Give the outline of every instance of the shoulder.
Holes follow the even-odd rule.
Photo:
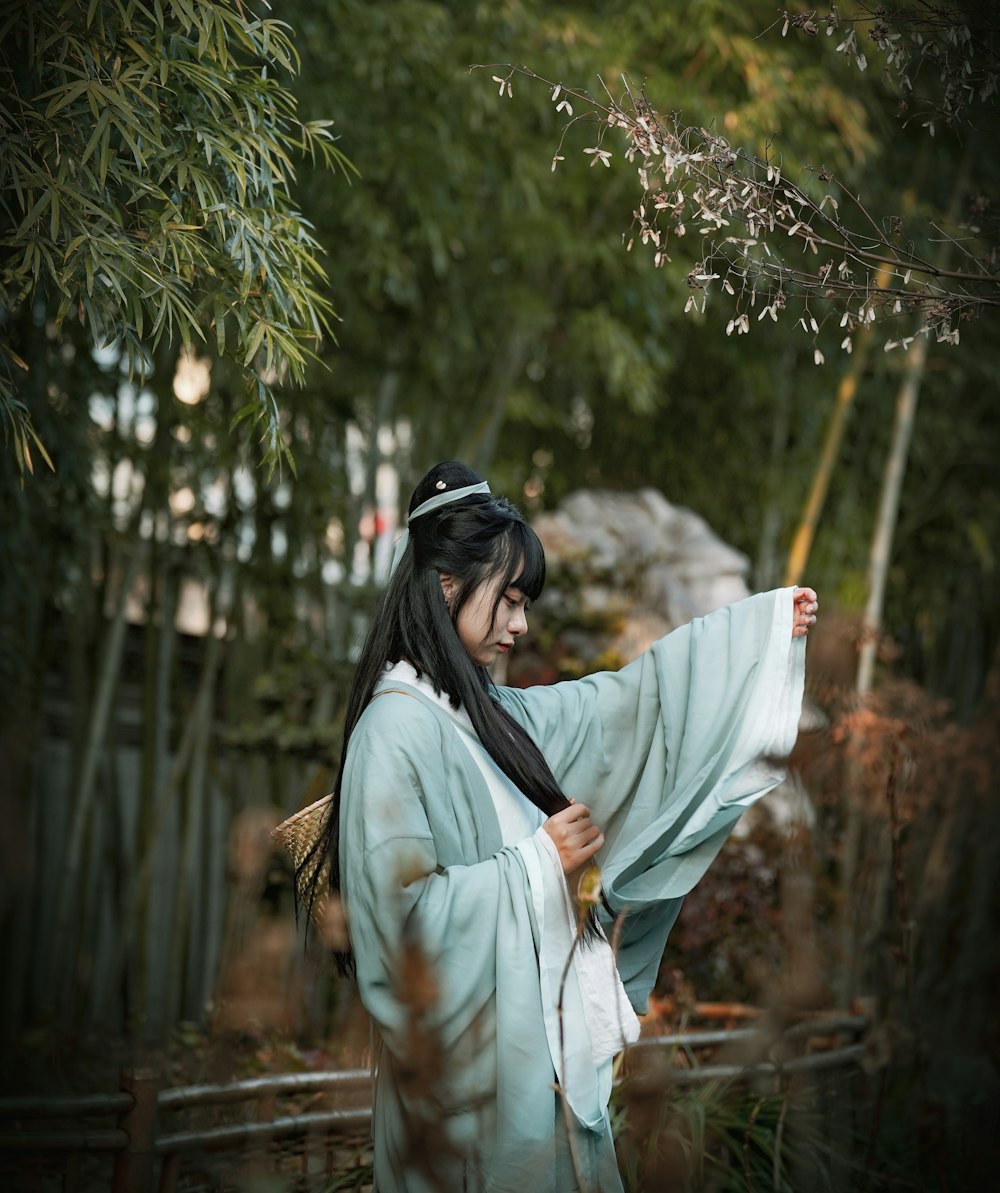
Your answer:
[[[422,816],[417,815],[419,830],[405,824],[417,805],[423,803],[427,794],[444,788],[450,751],[443,736],[443,729],[433,708],[418,697],[387,691],[371,701],[356,724],[348,742],[344,763],[342,794],[345,817],[370,845],[375,837],[410,836],[426,832]]]
[[[377,688],[365,709],[361,719],[377,723],[386,718],[394,720],[414,718],[418,720],[428,720],[435,717],[434,710],[429,701],[425,700],[417,690],[405,686],[394,684]]]
[[[353,754],[373,754],[384,760],[387,754],[415,758],[435,755],[440,759],[443,743],[449,728],[446,717],[416,691],[393,687],[376,692],[359,719],[351,735],[349,752]]]

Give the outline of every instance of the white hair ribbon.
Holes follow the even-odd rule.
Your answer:
[[[443,506],[475,494],[490,494],[489,484],[484,481],[473,485],[465,486],[455,490],[437,493],[416,507],[407,517],[407,526],[417,518]],[[389,574],[391,579],[405,550],[409,539],[409,529],[404,529],[402,534],[395,544]]]

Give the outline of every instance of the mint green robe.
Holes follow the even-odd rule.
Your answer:
[[[528,880],[519,850],[503,844],[492,802],[480,772],[447,714],[413,688],[407,696],[392,692],[370,702],[352,736],[345,765],[340,851],[343,890],[361,995],[383,1038],[374,1122],[377,1193],[423,1193],[432,1189],[524,1193],[568,1193],[576,1188],[562,1103],[556,1093],[539,978],[537,932]],[[803,686],[805,640],[792,638],[792,588],[747,599],[674,631],[622,670],[546,687],[498,690],[498,699],[536,740],[564,791],[587,804],[607,840],[599,858],[610,906],[627,912],[618,955],[619,970],[636,1011],[645,1010],[665,942],[684,895],[700,878],[743,810],[783,778],[782,760],[794,743]],[[569,1130],[589,1189],[621,1193],[607,1113],[590,1128],[573,1117]],[[410,969],[400,961],[409,947]]]

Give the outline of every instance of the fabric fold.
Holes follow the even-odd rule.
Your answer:
[[[785,774],[785,758],[795,741],[804,683],[805,640],[791,638],[794,589],[788,588],[746,599],[675,630],[623,669],[550,686],[499,690],[501,702],[535,739],[565,793],[586,802],[606,838],[599,859],[609,906],[628,913],[619,939],[618,965],[634,1008],[644,1011],[665,942],[683,898],[701,878],[743,810],[778,784]]]
[[[543,827],[533,837],[515,846],[525,862],[537,926],[539,974],[543,1011],[551,1061],[566,1099],[578,1120],[593,1131],[602,1129],[611,1090],[613,1056],[639,1037],[639,1023],[623,989],[609,942],[605,940],[584,943],[576,940],[576,917],[555,844]]]

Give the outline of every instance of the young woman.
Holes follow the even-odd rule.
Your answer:
[[[521,515],[466,466],[452,461],[436,466],[417,487],[389,585],[360,659],[349,705],[330,827],[332,885],[343,896],[360,993],[383,1041],[373,1119],[377,1193],[476,1190],[558,1193],[578,1189],[621,1191],[608,1114],[612,1056],[636,1036],[667,936],[684,896],[700,878],[743,809],[782,779],[782,760],[794,742],[802,693],[805,633],[815,620],[815,592],[792,588],[751,598],[672,632],[623,670],[538,689],[495,688],[486,668],[526,632],[528,607],[544,587],[542,546]],[[578,913],[568,894],[591,859],[601,865],[602,903],[573,950]],[[614,957],[604,932],[622,914]]]

